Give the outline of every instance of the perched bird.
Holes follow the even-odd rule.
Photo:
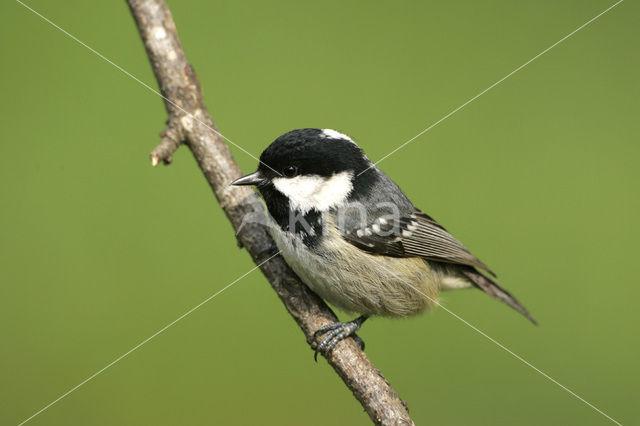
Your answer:
[[[327,325],[316,332],[316,336],[329,333],[317,346],[316,352],[330,353],[337,343],[350,335],[364,348],[364,342],[355,333],[369,316],[407,317],[437,305],[439,291],[476,287],[513,308],[535,323],[528,311],[506,290],[494,281],[495,274],[431,217],[415,207],[405,194],[389,177],[370,161],[359,146],[349,137],[334,130],[308,128],[291,131],[277,138],[261,155],[258,170],[234,181],[232,185],[255,185],[264,199],[271,219],[270,231],[284,259],[308,287],[328,302],[348,312],[360,314],[355,320]]]

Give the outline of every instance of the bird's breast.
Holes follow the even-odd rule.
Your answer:
[[[420,312],[437,303],[437,290],[442,279],[438,271],[430,267],[428,263],[419,258],[401,258],[373,255],[359,249],[348,242],[341,236],[330,217],[324,217],[324,225],[315,245],[310,247],[303,243],[303,236],[284,230],[275,224],[271,228],[271,233],[287,263],[310,288],[328,302],[346,311],[369,315],[394,316],[406,316]]]

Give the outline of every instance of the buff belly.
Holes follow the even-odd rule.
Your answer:
[[[466,283],[455,277],[449,275],[444,268],[433,268],[425,260],[418,258],[396,258],[369,254],[346,242],[335,229],[323,236],[320,244],[313,250],[309,250],[304,244],[291,238],[291,234],[283,232],[278,226],[272,227],[271,233],[287,263],[310,288],[328,302],[343,310],[365,315],[394,316],[402,317],[416,314],[437,304],[438,290],[443,289],[469,287]]]

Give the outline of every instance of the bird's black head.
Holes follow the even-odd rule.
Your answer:
[[[279,137],[262,153],[258,170],[265,177],[271,179],[281,176],[288,177],[301,176],[305,175],[310,176],[330,177],[338,173],[350,171],[356,174],[365,169],[370,165],[369,161],[361,150],[349,137],[334,130],[308,128],[290,131]]]
[[[270,184],[275,184],[277,188],[294,185],[297,189],[318,192],[324,184],[330,183],[331,179],[341,175],[345,181],[347,176],[352,180],[360,173],[368,169],[372,164],[361,149],[347,136],[334,130],[324,129],[306,128],[291,131],[279,137],[265,149],[261,155],[258,170],[233,182],[233,185],[257,185],[260,190]],[[338,190],[334,181],[333,190]]]
[[[373,166],[362,150],[347,136],[334,130],[308,128],[291,131],[277,138],[261,155],[258,170],[233,182],[234,185],[256,185],[260,191],[272,216],[279,222],[288,220],[292,212],[303,215],[316,215],[345,203],[351,194],[359,191],[362,183],[376,173],[359,174]]]

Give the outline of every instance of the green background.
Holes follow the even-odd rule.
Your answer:
[[[235,247],[234,234],[186,148],[179,151],[171,167],[151,169],[148,158],[166,118],[161,99],[17,3],[6,0],[0,7],[2,49],[0,175],[2,236],[0,242],[0,425],[20,422],[254,266],[248,255]],[[438,219],[494,270],[542,324],[536,328],[508,308],[475,290],[446,294],[443,304],[623,424],[639,424],[640,348],[638,340],[640,191],[638,5],[627,0],[380,164],[421,208]],[[351,135],[375,161],[614,3],[605,1],[475,2],[223,2],[185,0],[170,2],[186,53],[198,72],[211,113],[224,134],[256,156],[277,136],[296,127],[330,127]],[[260,273],[253,273],[32,420],[33,425],[369,424],[367,415],[323,359],[316,365],[304,338]],[[371,320],[362,331],[369,356],[408,403],[417,425],[608,424],[607,419],[439,308],[423,316],[405,320]],[[151,86],[156,84],[125,1],[99,2],[28,0],[28,4]],[[257,161],[235,148],[231,149],[244,171],[253,171]]]

